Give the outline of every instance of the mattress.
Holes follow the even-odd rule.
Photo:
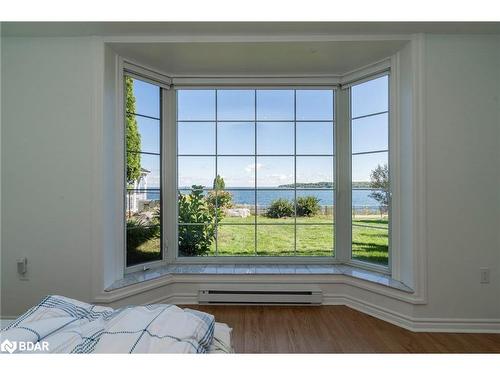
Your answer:
[[[209,348],[208,354],[225,354],[234,353],[234,350],[232,346],[232,329],[227,324],[223,323],[216,322],[214,328],[214,335],[212,343]],[[0,329],[7,327],[13,320],[0,319]]]
[[[214,328],[214,335],[212,343],[209,348],[208,354],[223,354],[234,353],[232,345],[232,335],[231,337],[232,329],[227,324],[223,323],[216,322]]]

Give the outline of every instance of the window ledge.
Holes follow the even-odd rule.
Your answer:
[[[413,290],[401,282],[396,280],[385,274],[367,270],[357,267],[337,264],[333,265],[244,265],[241,264],[230,265],[168,265],[144,271],[140,271],[128,274],[123,279],[118,280],[104,291],[108,292],[143,282],[152,280],[167,276],[184,275],[293,275],[342,275],[366,281],[402,291],[412,293]]]

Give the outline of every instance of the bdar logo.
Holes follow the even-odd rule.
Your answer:
[[[17,348],[17,344],[16,342],[12,342],[7,339],[0,344],[0,351],[4,352],[8,352],[12,354],[16,349]]]

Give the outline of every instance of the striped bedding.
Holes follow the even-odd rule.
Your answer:
[[[132,306],[116,309],[89,304],[57,295],[51,295],[42,299],[40,303],[33,307],[14,321],[0,332],[0,341],[7,339],[11,341],[48,342],[49,353],[205,353],[213,342],[215,318],[209,314],[189,309],[182,309],[174,305],[162,304],[139,306]]]

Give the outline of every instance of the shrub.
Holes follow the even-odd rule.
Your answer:
[[[280,198],[272,201],[266,212],[266,216],[270,218],[275,218],[292,217],[294,214],[294,208],[292,202],[285,199]]]
[[[190,194],[180,194],[178,200],[179,223],[197,224],[198,223],[204,225],[180,225],[178,233],[179,247],[179,253],[184,256],[195,256],[206,255],[210,250],[211,245],[215,237],[216,229],[215,218],[216,214],[219,222],[222,218],[222,210],[218,208],[216,212],[203,195],[203,190],[202,186],[193,185]]]
[[[138,247],[152,239],[160,237],[160,226],[157,224],[148,224],[141,220],[132,219],[127,221],[127,247],[131,249],[137,249]]]
[[[215,210],[216,204],[216,199],[217,201],[217,207],[221,209],[231,208],[233,206],[232,199],[232,195],[230,192],[222,191],[217,191],[217,193],[214,191],[210,191],[205,198],[207,202],[211,209]]]
[[[316,197],[312,196],[305,196],[297,198],[297,204],[296,206],[297,216],[305,216],[309,217],[314,216],[318,214],[321,208],[319,204],[320,200]]]

